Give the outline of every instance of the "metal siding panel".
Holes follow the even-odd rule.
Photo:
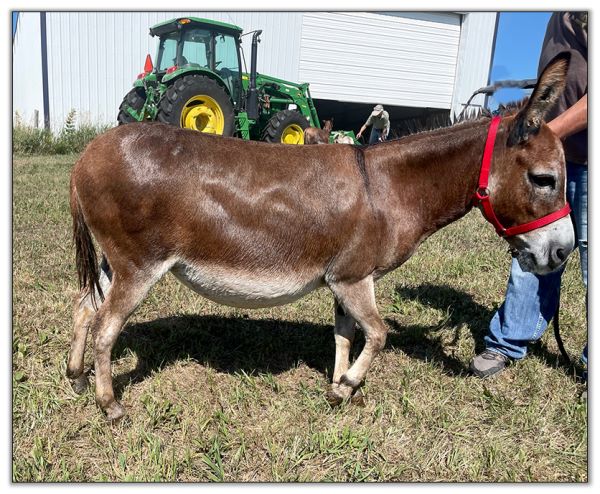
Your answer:
[[[50,121],[52,128],[59,127],[58,122],[62,122],[62,117],[63,113],[62,102],[64,98],[63,89],[62,72],[61,68],[68,62],[68,53],[63,53],[60,49],[61,45],[62,27],[62,18],[53,13],[47,13],[47,30],[48,81]]]
[[[113,86],[119,86],[122,81],[123,73],[125,69],[125,53],[124,46],[132,46],[119,44],[119,19],[128,14],[109,13],[106,19],[108,38],[108,46],[106,51],[105,64],[103,68],[112,80]],[[115,108],[116,100],[115,92],[107,90],[106,98],[100,108],[100,118],[104,119],[108,119],[108,112],[110,107]]]
[[[40,36],[40,16],[38,12],[20,12],[12,50],[12,111],[18,113],[23,123],[33,125],[33,116],[36,109],[39,113],[39,124],[43,127],[43,105]]]
[[[418,21],[422,21],[435,22],[441,24],[447,24],[451,26],[460,26],[460,15],[452,12],[392,12],[389,11],[385,12],[375,12],[376,14],[401,17],[405,19],[412,19]]]
[[[104,50],[99,46],[100,51],[102,54],[101,63],[98,69],[98,76],[104,79],[102,86],[103,88],[102,99],[99,103],[99,118],[104,119],[105,110],[109,104],[110,95],[109,86],[116,86],[115,76],[119,73],[118,61],[118,57],[109,69],[109,61],[111,54],[115,54],[114,49],[114,45],[113,34],[111,29],[112,23],[112,13],[104,13],[100,14],[102,29],[101,36],[104,42]]]
[[[86,43],[80,54],[82,61],[82,72],[89,75],[92,71],[92,67],[90,55],[90,44]],[[90,108],[94,89],[93,90],[94,77],[89,77],[89,83],[85,91],[83,91],[83,104],[86,108]],[[89,17],[84,15],[81,20],[82,30],[82,35],[90,39]],[[91,116],[88,111],[86,117],[87,121],[91,121]]]
[[[60,19],[54,17],[57,14],[47,13],[47,45],[48,67],[48,91],[50,118],[50,123],[53,127],[53,121],[56,111],[57,103],[59,98],[55,93],[55,89],[57,76],[56,71],[62,64],[62,54],[55,49],[56,44],[55,44],[54,40],[60,30]]]
[[[463,106],[474,91],[488,84],[497,17],[497,13],[493,12],[464,14],[456,73],[456,77],[452,100],[452,115],[458,115],[462,110]],[[478,105],[484,105],[484,95],[476,96],[472,103]]]
[[[69,103],[68,107],[64,108],[63,117],[63,121],[72,108],[78,107],[77,102],[77,95],[78,91],[76,88],[80,86],[73,77],[66,77],[68,83],[67,85],[69,89],[68,98]],[[68,21],[64,26],[64,31],[61,35],[61,42],[66,42],[71,36],[75,39],[78,39],[74,27],[75,23],[74,19],[77,14],[70,13]],[[69,65],[68,65],[70,74],[75,74],[79,73],[77,65],[77,50],[70,46],[69,53]]]
[[[342,13],[305,13],[302,28],[300,62],[300,79],[311,81],[311,92],[314,97],[344,101],[371,102],[417,107],[450,108],[454,81],[454,75],[460,35],[459,15],[455,14],[445,14],[442,19],[437,13],[416,15],[399,13],[391,15],[346,12]]]
[[[62,125],[64,110],[63,105],[66,99],[66,94],[68,91],[69,80],[63,80],[68,78],[63,76],[61,67],[67,67],[69,62],[70,52],[68,49],[60,54],[61,65],[54,68],[52,72],[56,75],[51,79],[55,86],[54,96],[53,100],[55,107],[54,111],[50,110],[51,120],[56,127]],[[60,52],[63,34],[65,19],[62,15],[58,19],[59,23],[57,27],[56,33],[52,41],[54,52]],[[48,65],[52,62],[48,52]]]

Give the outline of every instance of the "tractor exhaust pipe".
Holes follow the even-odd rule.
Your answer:
[[[246,105],[246,111],[249,119],[255,120],[258,119],[259,114],[258,101],[258,94],[256,85],[257,65],[257,48],[260,41],[259,37],[263,30],[258,30],[254,32],[252,39],[251,58],[251,62],[249,86]]]

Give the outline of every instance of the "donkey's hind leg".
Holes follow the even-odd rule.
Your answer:
[[[95,390],[97,403],[111,421],[121,418],[125,413],[124,407],[115,399],[112,381],[111,368],[111,353],[114,345],[127,319],[145,297],[150,289],[170,268],[172,264],[164,265],[134,271],[120,270],[114,265],[115,272],[110,292],[94,317],[90,326],[94,342]]]
[[[67,366],[67,375],[71,380],[72,387],[76,393],[80,394],[84,392],[88,384],[88,379],[84,372],[84,356],[88,331],[92,319],[96,311],[89,292],[81,292],[76,298],[74,303],[73,318],[74,325],[73,329],[73,333]],[[104,255],[100,266],[101,270],[99,280],[104,296],[109,293],[112,276],[111,269]],[[95,300],[97,305],[101,305],[101,300],[98,292],[96,290],[95,295]]]
[[[340,377],[338,383],[334,382],[329,393],[330,403],[334,397],[339,401],[350,398],[353,392],[359,388],[373,360],[385,345],[387,333],[387,327],[379,315],[375,302],[373,278],[369,277],[358,282],[350,284],[336,284],[329,287],[351,317],[359,324],[365,335],[365,345],[359,356],[350,368]],[[361,403],[361,397],[357,397],[357,402]]]

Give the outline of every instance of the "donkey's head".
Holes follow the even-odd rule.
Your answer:
[[[496,216],[505,227],[525,224],[560,210],[566,203],[566,178],[565,159],[561,141],[544,122],[545,115],[556,103],[564,88],[570,58],[570,54],[561,54],[551,61],[541,75],[527,103],[515,116],[506,118],[499,134],[489,185],[490,196]],[[507,238],[523,270],[544,274],[561,266],[574,247],[574,232],[570,216],[566,216],[539,228]]]

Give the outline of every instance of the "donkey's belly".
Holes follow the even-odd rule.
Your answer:
[[[219,266],[196,265],[179,262],[172,267],[171,271],[183,284],[205,297],[215,302],[231,306],[245,308],[261,308],[287,304],[296,300],[317,288],[324,285],[322,273],[309,275],[297,273],[275,274],[266,272],[256,273],[239,270],[232,270]]]

